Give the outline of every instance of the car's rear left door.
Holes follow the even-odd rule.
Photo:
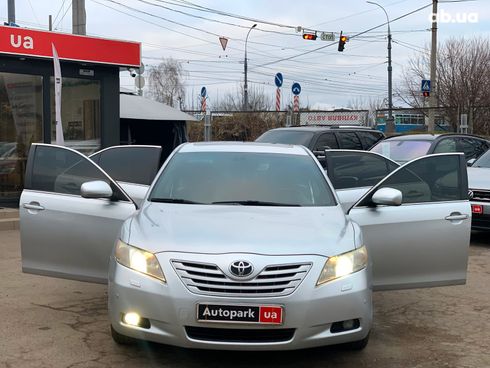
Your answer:
[[[368,191],[350,210],[347,215],[361,226],[364,239],[372,265],[374,289],[397,289],[461,284],[465,282],[471,226],[471,208],[468,199],[468,191],[466,161],[463,154],[456,153],[452,154],[448,153],[422,157],[414,160],[397,169]],[[401,205],[376,205],[373,196],[382,188],[390,188],[400,191],[402,195]]]
[[[119,184],[130,197],[139,205],[145,196],[150,185],[157,173],[160,166],[162,147],[149,145],[123,145],[109,147],[90,155],[90,159],[98,165]]]
[[[20,220],[22,267],[24,272],[103,283],[107,281],[109,255],[116,240],[122,224],[136,209],[136,205],[114,180],[109,177],[102,169],[87,157],[76,151],[65,147],[42,144],[33,144],[30,149],[26,173],[25,187],[20,198]],[[112,198],[82,198],[80,189],[82,184],[90,181],[103,181],[109,185],[113,193]]]

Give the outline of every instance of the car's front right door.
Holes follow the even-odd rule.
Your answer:
[[[426,156],[412,161],[397,169],[368,191],[365,195],[347,214],[361,226],[364,239],[372,265],[374,289],[397,289],[461,284],[465,282],[471,226],[471,208],[468,199],[466,164],[463,154],[454,153]],[[402,196],[401,206],[395,203],[379,205],[373,197],[382,188],[391,188],[400,192]]]
[[[24,272],[103,283],[107,282],[109,256],[124,220],[136,211],[136,206],[121,188],[99,167],[87,157],[69,148],[43,144],[33,144],[30,149],[26,172],[25,188],[20,199],[20,220],[22,267]],[[105,182],[112,190],[112,198],[84,198],[81,194],[81,184],[92,181]]]

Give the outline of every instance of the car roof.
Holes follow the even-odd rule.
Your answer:
[[[247,142],[197,142],[193,143],[185,143],[180,147],[179,152],[234,152],[267,153],[273,153],[297,155],[302,155],[307,156],[309,154],[305,147],[298,145],[277,144],[271,143]]]
[[[275,128],[268,131],[297,131],[310,132],[333,131],[345,131],[349,130],[366,131],[373,131],[382,134],[379,130],[368,127],[362,126],[305,126],[299,126],[295,127],[285,127]]]
[[[438,134],[413,134],[397,135],[385,138],[385,140],[420,140],[431,141],[439,139],[450,136],[464,137],[468,137],[486,140],[485,138],[474,135],[469,134],[455,133],[442,133]]]

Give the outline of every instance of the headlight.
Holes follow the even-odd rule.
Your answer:
[[[129,245],[119,240],[116,245],[115,256],[118,263],[134,270],[153,277],[165,282],[166,282],[165,277],[157,259],[154,254]]]
[[[367,263],[367,251],[365,246],[346,253],[331,257],[327,260],[317,282],[317,286],[327,282],[356,272],[366,267]]]

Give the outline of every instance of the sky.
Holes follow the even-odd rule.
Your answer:
[[[277,72],[283,73],[282,108],[292,101],[291,85],[296,82],[301,84],[300,104],[314,108],[348,107],[353,101],[387,98],[387,31],[386,16],[381,8],[362,0],[312,0],[308,1],[272,0],[86,0],[87,35],[142,42],[142,61],[147,70],[160,62],[162,58],[171,57],[181,62],[186,74],[185,79],[186,92],[185,107],[198,109],[200,89],[205,85],[208,95],[207,105],[212,109],[229,93],[236,94],[244,78],[244,55],[246,35],[252,25],[258,23],[250,32],[247,45],[249,89],[256,88],[274,100],[276,89],[273,78]],[[410,59],[424,52],[431,45],[431,0],[377,0],[378,4],[384,7],[391,21],[393,73],[394,88],[401,86],[403,73]],[[490,0],[458,1],[440,1],[439,6],[438,38],[440,42],[457,37],[490,37]],[[48,30],[48,15],[53,15],[55,31],[71,33],[71,0],[16,0],[16,23],[23,27]],[[297,28],[315,32],[334,32],[336,42],[304,40]],[[125,70],[121,75],[121,86],[135,90],[134,79]],[[350,37],[343,53],[337,51],[339,32]],[[0,19],[7,21],[7,1],[3,1],[0,11]],[[227,48],[223,50],[219,41],[219,36],[228,38]],[[425,6],[429,6],[408,16],[403,16]],[[383,25],[371,31],[362,33],[379,25]],[[395,105],[401,105],[400,101],[395,100]]]

